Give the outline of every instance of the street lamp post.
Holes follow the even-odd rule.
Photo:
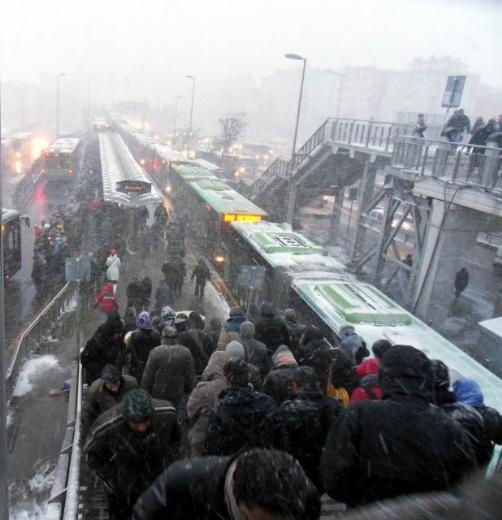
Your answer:
[[[56,138],[60,137],[59,136],[60,124],[60,78],[66,76],[66,74],[64,73],[59,73],[57,76],[57,80],[56,101]]]
[[[301,108],[305,74],[307,59],[297,54],[288,53],[284,55],[288,59],[299,60],[303,61],[300,89],[298,103],[292,147],[291,160],[292,166],[289,172],[289,183],[288,196],[287,215],[286,219],[288,223],[292,224],[293,220],[296,195],[296,187],[293,186],[292,178],[294,173],[296,150],[296,146]]]
[[[191,104],[189,120],[189,126],[187,143],[188,145],[188,152],[190,149],[192,133],[192,125],[193,113],[194,103],[195,85],[196,79],[194,76],[190,75],[186,75],[185,77],[192,80],[192,87]]]

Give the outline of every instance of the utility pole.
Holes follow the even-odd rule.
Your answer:
[[[3,232],[0,232],[0,518],[7,520],[9,519],[8,473],[7,460],[7,426],[6,422],[7,408],[5,386],[5,369],[4,365],[5,353],[5,334],[4,311],[4,269],[3,246]],[[3,188],[2,184],[3,178],[3,157],[0,152],[0,209],[2,206]],[[2,134],[1,105],[1,82],[0,85],[0,142]]]
[[[66,75],[65,73],[59,73],[57,76],[56,102],[56,138],[60,137],[59,136],[60,124],[60,79]]]

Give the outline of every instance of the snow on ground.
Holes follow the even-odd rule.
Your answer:
[[[54,476],[54,469],[50,466],[49,462],[42,462],[39,466],[35,475],[21,489],[17,485],[15,491],[11,486],[10,495],[17,495],[16,506],[11,506],[10,517],[13,520],[49,520],[50,516],[45,499],[42,504],[40,498],[42,496],[47,497],[53,484]]]
[[[210,303],[214,307],[215,315],[220,315],[225,318],[228,317],[230,308],[228,304],[222,294],[216,290],[212,283],[206,284],[204,299]]]
[[[47,371],[55,369],[60,369],[58,361],[54,355],[50,354],[45,354],[47,355],[34,356],[27,360],[24,364],[19,375],[13,394],[16,397],[20,397],[25,395],[32,391],[34,385],[38,380],[42,379]]]

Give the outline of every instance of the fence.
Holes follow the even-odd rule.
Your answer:
[[[12,352],[6,374],[6,393],[8,401],[12,396],[19,373],[24,363],[30,354],[38,349],[43,335],[46,334],[50,327],[59,316],[70,309],[70,305],[75,293],[75,288],[71,283],[66,283],[58,293],[20,334],[9,346],[8,352]]]
[[[408,137],[404,137],[395,143],[391,162],[391,166],[419,176],[428,176],[459,184],[476,186],[485,190],[496,192],[502,192],[501,168],[502,164],[502,149],[492,146],[457,145],[448,142]]]

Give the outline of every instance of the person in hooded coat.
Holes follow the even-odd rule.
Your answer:
[[[153,348],[161,344],[161,338],[159,332],[153,328],[153,324],[150,315],[146,310],[137,315],[136,322],[137,329],[131,333],[127,346],[127,356],[128,358],[127,367],[129,374],[141,382],[148,357]]]
[[[109,255],[106,260],[106,279],[114,284],[115,288],[120,276],[121,265],[121,261],[117,254],[117,249],[111,249]]]
[[[118,310],[118,304],[115,292],[114,285],[112,282],[106,282],[101,291],[97,295],[94,303],[94,307],[99,309],[102,314],[103,321],[106,321],[108,314]]]
[[[210,355],[211,345],[210,339],[208,335],[202,331],[196,328],[191,328],[189,318],[184,314],[178,314],[175,321],[175,327],[179,330],[177,338],[179,344],[187,347],[191,354],[194,361],[195,375],[200,376],[207,364]]]
[[[194,364],[192,356],[189,350],[185,347],[178,344],[163,344],[152,349],[148,357],[141,382],[141,387],[153,396],[153,398],[169,401],[178,407],[185,395],[189,394],[193,388],[194,380]],[[166,327],[165,334],[167,339],[169,334],[175,333],[174,327]]]
[[[244,312],[241,307],[235,306],[230,309],[229,313],[229,317],[226,321],[223,330],[219,336],[217,346],[217,350],[225,350],[226,345],[232,340],[239,341],[240,339],[240,326],[246,319]]]
[[[255,327],[255,335],[258,340],[264,343],[271,352],[281,345],[290,346],[291,342],[288,330],[284,321],[280,318],[276,316],[273,305],[269,302],[263,302],[260,307],[260,316],[257,321]]]
[[[131,517],[133,506],[137,499],[164,469],[180,457],[181,431],[174,408],[171,403],[153,399],[143,389],[136,389],[129,392],[121,403],[106,411],[96,420],[88,436],[84,449],[87,464],[105,486],[108,494],[109,518],[113,520],[123,520]]]
[[[225,350],[229,355],[230,359],[235,359],[235,358],[244,360],[247,364],[248,368],[249,382],[253,389],[260,391],[262,390],[262,378],[259,369],[254,365],[246,361],[246,358],[245,351],[243,345],[237,341],[231,341],[226,346]]]
[[[340,332],[342,340],[338,348],[349,356],[353,363],[357,365],[361,363],[365,357],[367,357],[370,353],[363,338],[356,333],[354,327],[350,326],[346,326],[341,328]]]
[[[483,419],[480,413],[474,408],[468,405],[457,402],[455,395],[450,389],[450,380],[448,367],[441,360],[432,360],[433,376],[432,398],[431,401],[442,409],[448,415],[462,426],[469,436],[479,467],[484,467],[490,462],[494,448],[487,433]]]
[[[202,379],[196,386],[190,395],[187,405],[188,416],[191,427],[188,436],[191,449],[191,457],[197,457],[203,454],[210,414],[220,394],[227,386],[225,378],[223,374],[223,367],[229,358],[228,352],[216,351],[211,356],[207,365],[202,374]]]
[[[286,326],[288,330],[291,341],[290,347],[295,357],[298,356],[298,349],[300,340],[306,327],[306,325],[299,322],[296,311],[289,308],[284,310],[283,316]]]
[[[247,361],[258,368],[263,379],[267,374],[271,367],[271,359],[265,344],[259,341],[254,338],[255,331],[255,327],[253,323],[249,321],[244,321],[240,326],[239,330],[240,338],[240,342],[244,348]]]
[[[285,434],[278,412],[278,408],[272,398],[255,390],[248,385],[249,379],[247,363],[243,360],[235,358],[228,361],[223,368],[223,373],[228,386],[220,395],[218,402],[210,417],[207,434],[204,455],[233,455],[241,451],[255,447],[268,448],[283,448],[286,443]]]
[[[321,513],[321,504],[319,495],[297,461],[287,453],[273,450],[252,449],[236,457],[204,457],[193,460],[185,460],[174,464],[165,470],[154,483],[138,500],[134,508],[133,520],[193,520],[197,519],[232,520],[272,519],[283,520],[318,520]]]
[[[342,403],[336,399],[328,399],[324,393],[320,390],[315,371],[309,367],[299,367],[294,373],[293,380],[294,394],[280,406],[282,420],[288,434],[290,453],[299,461],[307,475],[321,493],[323,488],[319,469],[322,450],[332,423],[344,410]]]
[[[432,366],[430,360],[420,351],[411,346],[395,345],[385,353],[381,361],[380,378],[384,396],[382,401],[361,401],[351,404],[344,414],[332,426],[321,458],[321,472],[326,491],[331,497],[352,507],[359,506],[378,500],[411,493],[447,490],[458,484],[476,468],[476,461],[470,441],[462,427],[428,402],[432,380]]]
[[[458,402],[464,404],[471,406],[482,416],[487,434],[492,442],[499,445],[502,444],[502,415],[495,409],[484,405],[484,397],[481,388],[477,382],[468,378],[463,378],[456,381],[453,385],[453,391]]]
[[[294,393],[294,375],[298,365],[290,349],[282,344],[274,353],[272,357],[272,368],[265,378],[263,385],[263,392],[273,398],[275,402],[279,405],[291,397]]]

